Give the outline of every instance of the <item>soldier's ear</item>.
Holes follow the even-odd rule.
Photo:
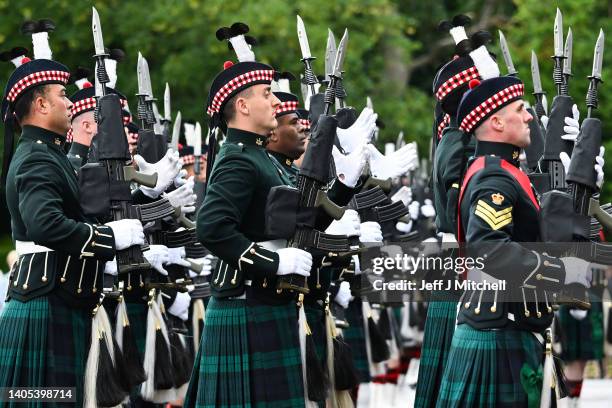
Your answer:
[[[494,114],[490,119],[490,123],[492,128],[497,131],[502,132],[504,129],[504,122],[501,116],[496,114]]]
[[[240,97],[236,98],[235,107],[236,112],[240,112],[244,115],[248,115],[249,113],[249,109],[248,104],[246,98]]]

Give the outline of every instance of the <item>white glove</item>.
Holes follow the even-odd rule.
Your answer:
[[[337,128],[337,135],[342,147],[346,153],[351,153],[362,145],[370,142],[376,129],[376,120],[378,115],[374,113],[372,109],[365,107],[353,125],[346,129]]]
[[[412,229],[413,224],[412,219],[409,223],[401,222],[403,221],[398,221],[396,224],[396,229],[401,232],[404,233],[409,233]]]
[[[140,172],[147,174],[157,173],[158,177],[156,186],[152,188],[144,186],[140,187],[141,191],[150,198],[156,198],[172,184],[175,178],[181,170],[182,164],[179,157],[179,153],[174,151],[173,149],[168,149],[164,157],[156,163],[152,164],[145,161],[143,157],[139,155],[135,155],[134,158]]]
[[[355,210],[346,210],[344,214],[340,220],[334,220],[325,231],[326,233],[335,235],[352,236],[360,236],[360,220],[358,215]]]
[[[579,321],[584,319],[587,315],[588,311],[587,310],[575,309],[569,309],[569,313],[574,319],[579,320]]]
[[[135,245],[144,245],[144,234],[143,227],[140,221],[136,219],[123,219],[123,220],[108,222],[105,225],[110,227],[113,231],[115,242],[115,250],[122,250]]]
[[[346,186],[353,188],[357,183],[367,162],[368,153],[364,144],[350,154],[344,155],[338,150],[336,146],[333,146],[332,153],[338,179]]]
[[[565,174],[567,174],[569,170],[571,160],[569,156],[566,152],[561,152],[559,155],[559,157],[561,161],[564,168]]]
[[[187,181],[186,177],[188,173],[187,170],[183,169],[182,169],[175,178],[174,181],[174,186],[178,188],[179,187],[185,184]],[[182,163],[182,158],[181,161]]]
[[[374,145],[370,144],[367,145],[369,156],[370,171],[374,177],[381,179],[394,178],[406,174],[407,172],[416,168],[418,164],[418,155],[416,152],[416,144],[410,143],[386,157]]]
[[[167,264],[173,264],[182,266],[187,267],[191,266],[189,262],[185,260],[186,252],[184,247],[180,247],[176,248],[168,248],[168,260]]]
[[[177,317],[183,321],[187,321],[189,313],[189,306],[191,301],[191,297],[188,293],[184,292],[178,292],[172,305],[168,308],[168,312],[173,315]]]
[[[412,192],[411,188],[406,186],[402,186],[391,198],[392,202],[396,202],[401,200],[404,203],[405,207],[409,205],[412,199]]]
[[[586,287],[590,287],[590,283],[592,278],[592,274],[589,262],[575,257],[563,257],[559,259],[564,263],[566,275],[565,278],[565,284],[577,283],[582,285]]]
[[[417,201],[412,201],[408,207],[409,213],[412,220],[416,220],[419,218],[420,210],[420,203]]]
[[[424,217],[429,218],[436,216],[436,212],[432,202],[430,199],[424,199],[424,204],[420,209]]]
[[[118,268],[116,260],[116,258],[112,258],[114,259],[111,261],[106,262],[105,266],[104,273],[109,275],[116,276],[118,275]]]
[[[310,272],[312,265],[312,254],[297,248],[284,248],[276,251],[279,257],[279,263],[277,273],[277,275],[298,274],[306,277],[310,276]]]
[[[168,263],[169,257],[169,250],[166,246],[162,245],[149,245],[149,250],[143,252],[144,257],[154,269],[164,276],[168,276],[168,271],[162,266]]]
[[[334,301],[342,307],[342,308],[347,309],[349,305],[349,302],[354,298],[351,294],[350,283],[346,281],[340,283],[339,289],[334,299]]]
[[[183,214],[187,214],[195,212],[195,204],[197,197],[193,192],[194,186],[194,178],[192,175],[182,186],[168,193],[164,193],[163,197],[167,198],[173,207],[180,207]]]
[[[595,166],[594,167],[597,174],[596,184],[599,189],[602,187],[604,179],[604,170],[603,170],[605,163],[604,154],[606,149],[602,146],[600,146],[600,150],[599,155],[595,158],[596,162]]]
[[[542,125],[544,130],[546,130],[548,125],[549,119],[549,117],[545,115],[544,115],[540,117],[540,121]]]
[[[561,137],[563,140],[572,141],[575,143],[577,138],[580,131],[580,126],[579,122],[580,114],[576,104],[574,104],[572,108],[572,117],[565,117],[564,120],[565,125],[563,129],[565,133]]]
[[[202,258],[190,259],[193,263],[200,264],[202,265],[202,271],[199,273],[190,269],[189,271],[189,275],[192,279],[193,278],[197,276],[207,276],[211,274],[212,270],[212,262],[209,254],[207,256]]]
[[[355,274],[356,275],[358,275],[362,273],[361,269],[360,268],[360,262],[359,255],[353,255],[352,258],[354,262]]]
[[[369,242],[382,242],[383,239],[382,234],[381,226],[376,222],[371,222],[367,222],[361,223],[360,229],[361,231],[360,242],[364,243]]]

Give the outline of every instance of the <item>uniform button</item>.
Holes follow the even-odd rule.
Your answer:
[[[529,310],[525,310],[524,314],[525,314],[526,317],[529,317],[530,316],[530,312]]]
[[[546,260],[543,262],[544,266],[549,266],[550,264],[550,262]]]
[[[41,140],[37,140],[36,143],[38,144],[42,144],[43,142]]]
[[[28,285],[27,284],[23,284],[22,287],[23,289],[27,289],[28,287]]]
[[[540,318],[542,314],[541,313],[539,310],[537,313],[537,317]]]
[[[256,251],[253,247],[252,250],[251,248],[249,252],[252,254],[255,254],[256,252]]]
[[[65,283],[66,282],[66,278],[65,277],[61,277],[60,281],[62,282],[60,283]]]
[[[47,278],[48,277],[44,276],[41,278],[42,282],[47,282]]]
[[[235,278],[231,280],[231,284],[234,285],[236,284],[236,279]]]
[[[95,247],[96,246],[96,242],[94,240],[91,244],[92,247]]]
[[[92,293],[96,293],[97,292],[97,288],[93,287],[95,288],[92,288]]]
[[[480,314],[480,308],[476,308],[474,311],[475,314],[478,315]]]
[[[243,146],[243,143],[241,142],[240,141],[237,145],[241,147]]]
[[[491,312],[494,313],[495,313],[497,309],[496,306],[492,306],[490,309]]]
[[[80,293],[78,294],[82,293],[82,289],[80,288],[78,288],[77,291],[77,293]]]
[[[464,305],[464,306],[466,309],[470,307],[470,302],[466,302]]]
[[[542,280],[543,277],[542,274],[537,274],[536,277],[537,280]]]

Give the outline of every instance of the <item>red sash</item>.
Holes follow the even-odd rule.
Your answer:
[[[457,209],[458,213],[457,220],[457,238],[459,243],[464,243],[465,239],[461,224],[461,205],[464,192],[469,182],[474,175],[485,167],[485,156],[480,156],[469,167],[464,177],[461,188],[459,198]],[[526,194],[539,212],[540,207],[531,187],[531,183],[527,175],[519,169],[504,159],[500,159],[501,168],[508,172],[519,184]]]

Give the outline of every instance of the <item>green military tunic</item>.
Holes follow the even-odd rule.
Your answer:
[[[478,141],[476,149],[476,158],[467,172],[460,196],[460,243],[464,235],[470,257],[483,257],[485,261],[483,271],[495,278],[507,280],[507,291],[467,290],[462,299],[458,321],[441,384],[437,403],[438,407],[479,406],[510,407],[531,405],[539,396],[536,378],[543,356],[543,346],[531,332],[543,332],[552,322],[552,293],[558,291],[565,278],[564,266],[560,260],[528,249],[519,242],[537,242],[539,238],[538,218],[539,204],[525,174],[518,170],[518,148],[508,144]]]
[[[67,157],[76,170],[77,170],[88,162],[87,161],[89,150],[89,146],[87,146],[77,142],[73,142],[70,147],[70,149],[67,154]]]
[[[293,186],[297,185],[297,180],[299,169],[289,157],[281,153],[273,151],[268,151],[269,156],[270,155],[273,162],[279,170],[283,172],[290,180]]]
[[[10,212],[13,238],[20,256],[11,273],[9,297],[0,319],[0,387],[26,386],[30,387],[57,386],[76,387],[76,405],[80,406],[83,396],[83,373],[90,337],[91,309],[100,295],[105,262],[113,259],[115,253],[113,232],[110,227],[97,224],[82,213],[79,205],[77,180],[74,169],[63,151],[65,137],[41,128],[25,125],[8,172],[6,190],[7,203]]]
[[[279,260],[277,252],[265,248],[256,242],[270,240],[265,234],[265,210],[268,193],[273,186],[291,185],[291,181],[281,174],[264,148],[265,136],[229,127],[226,141],[221,148],[208,181],[206,196],[197,216],[197,236],[200,242],[219,259],[211,277],[212,298],[207,309],[205,327],[184,406],[265,406],[304,407],[304,395],[298,329],[297,310],[291,294],[285,292],[278,294],[276,290],[276,274]]]

